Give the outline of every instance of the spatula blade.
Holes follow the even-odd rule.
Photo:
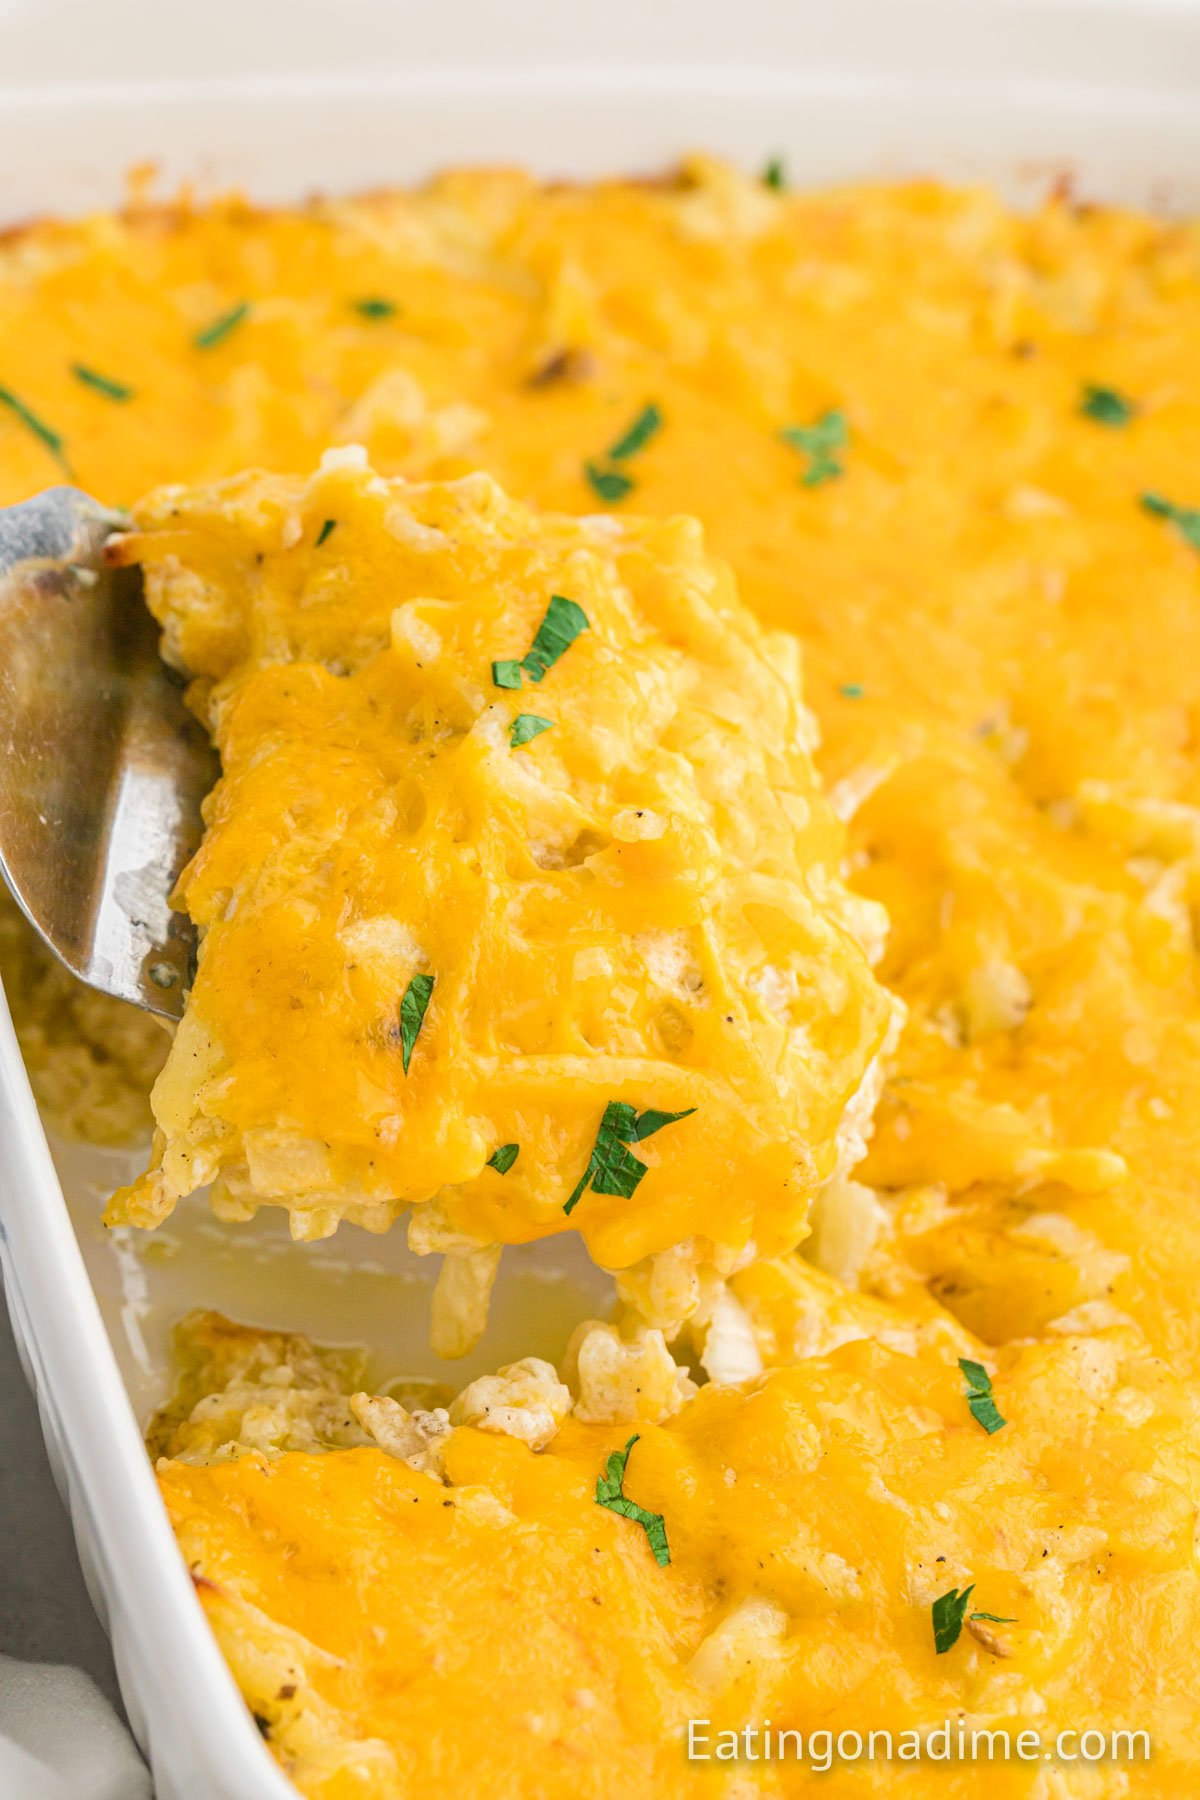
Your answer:
[[[171,910],[167,898],[201,835],[200,802],[216,778],[216,761],[201,726],[184,708],[181,689],[158,655],[158,627],[143,603],[139,571],[104,567],[102,545],[122,521],[82,493],[63,486],[0,513],[0,871],[38,934],[75,975],[95,988],[171,1018],[181,1017],[195,952],[194,929],[185,915]]]

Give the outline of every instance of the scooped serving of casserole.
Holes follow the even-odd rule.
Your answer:
[[[1186,1792],[1198,1769],[1190,1646],[1200,1625],[1197,1275],[1200,1271],[1200,228],[1051,197],[1023,216],[985,192],[924,183],[804,192],[697,157],[670,179],[547,187],[506,169],[451,173],[423,189],[267,212],[233,201],[34,225],[0,245],[0,500],[72,476],[131,515],[109,554],[134,565],[223,770],[176,898],[201,933],[189,1003],[150,1095],[154,1135],[144,1174],[110,1200],[109,1222],[151,1230],[200,1190],[230,1227],[276,1205],[301,1241],[359,1224],[441,1257],[431,1342],[448,1359],[481,1341],[492,1287],[522,1245],[572,1231],[611,1281],[607,1316],[581,1319],[558,1362],[531,1355],[473,1380],[414,1380],[379,1345],[327,1346],[205,1312],[180,1323],[177,1391],[148,1430],[163,1497],[207,1616],[270,1749],[310,1800],[393,1800],[434,1790],[531,1796],[862,1793],[1073,1799]],[[4,971],[43,1100],[81,1134],[136,1135],[157,1058],[104,1006],[64,1027],[61,991],[13,926]]]

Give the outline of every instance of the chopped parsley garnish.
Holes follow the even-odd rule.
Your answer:
[[[693,1114],[697,1109],[693,1107],[675,1113],[654,1109],[650,1109],[637,1116],[630,1141],[641,1142],[671,1123],[677,1122]]]
[[[952,1589],[934,1601],[931,1607],[936,1655],[944,1654],[954,1646],[960,1636],[965,1619],[1003,1624],[1016,1624],[1018,1620],[984,1611],[972,1611],[968,1614],[967,1609],[974,1586],[973,1582],[961,1591]]]
[[[1000,1430],[1007,1422],[998,1410],[993,1396],[991,1379],[983,1365],[974,1360],[959,1358],[959,1366],[966,1382],[966,1395],[970,1411],[978,1423],[991,1435]]]
[[[77,380],[113,401],[124,403],[134,398],[134,390],[128,386],[112,379],[80,363],[72,363],[71,372]]]
[[[1116,389],[1102,385],[1086,383],[1083,388],[1079,409],[1082,414],[1095,422],[1108,427],[1119,428],[1128,425],[1136,414],[1137,407]]]
[[[931,1610],[936,1654],[944,1654],[954,1646],[960,1637],[974,1583],[960,1591],[952,1589],[933,1601]]]
[[[230,335],[248,316],[250,309],[250,302],[243,301],[216,318],[208,325],[194,334],[193,343],[196,349],[206,350],[215,347]]]
[[[552,729],[554,722],[534,714],[522,713],[514,718],[509,728],[510,746],[515,749],[528,743],[546,731]]]
[[[1190,546],[1200,551],[1200,509],[1180,506],[1153,492],[1147,492],[1140,495],[1141,505],[1146,511],[1175,525]]]
[[[411,978],[403,994],[400,1005],[400,1024],[403,1070],[407,1076],[413,1051],[422,1026],[435,983],[435,976],[418,973]]]
[[[589,621],[583,609],[574,601],[556,594],[551,597],[545,616],[539,626],[530,650],[523,659],[493,661],[492,678],[495,685],[507,689],[519,689],[522,684],[522,671],[538,684],[581,633],[589,629]]]
[[[846,683],[841,686],[839,691],[843,697],[850,699],[858,699],[864,696],[864,687],[858,683]]]
[[[336,519],[329,518],[324,521],[317,537],[315,547],[319,548],[326,542],[338,524]]]
[[[663,422],[661,413],[655,403],[650,403],[642,411],[623,435],[609,449],[607,455],[609,461],[622,462],[640,451],[659,430]]]
[[[524,659],[522,666],[533,682],[540,683],[546,673],[581,633],[589,628],[588,617],[578,603],[557,594],[552,596],[545,616],[539,627],[530,650]]]
[[[518,1143],[510,1143],[500,1146],[487,1160],[487,1165],[498,1172],[502,1176],[508,1173],[518,1158],[520,1147]]]
[[[630,1452],[639,1439],[639,1433],[629,1438],[624,1450],[612,1452],[607,1459],[605,1472],[597,1481],[595,1500],[597,1504],[642,1526],[655,1559],[660,1567],[669,1566],[671,1559],[663,1515],[645,1509],[624,1495],[623,1484]]]
[[[585,473],[592,488],[599,498],[607,504],[615,504],[622,500],[632,489],[634,484],[631,478],[616,470],[606,469],[590,459],[585,464]]]
[[[787,177],[785,164],[782,158],[777,155],[769,159],[763,168],[761,179],[764,186],[779,193],[787,189]]]
[[[351,305],[363,318],[374,321],[384,320],[395,316],[398,309],[395,303],[383,296],[365,296],[354,300]]]
[[[628,1146],[642,1141],[668,1125],[686,1118],[696,1111],[694,1107],[675,1114],[651,1109],[639,1115],[633,1106],[626,1102],[610,1101],[606,1106],[588,1165],[562,1210],[569,1215],[589,1186],[596,1192],[628,1198],[633,1196],[648,1167],[635,1156]]]
[[[632,490],[634,483],[631,477],[612,465],[624,462],[642,450],[664,423],[658,406],[652,402],[647,404],[628,428],[609,448],[604,459],[597,461],[589,460],[584,464],[586,477],[599,498],[610,504],[619,502]]]
[[[849,442],[849,431],[844,413],[839,410],[828,410],[810,426],[787,426],[780,434],[783,441],[806,456],[807,462],[801,479],[804,486],[816,486],[842,475],[844,470],[835,453],[846,448]]]
[[[47,425],[35,414],[8,388],[0,386],[0,405],[7,407],[32,435],[36,437],[55,458],[66,472],[70,473],[64,450],[64,441],[60,434]]]

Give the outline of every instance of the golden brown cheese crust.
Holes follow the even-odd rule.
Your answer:
[[[198,972],[154,1102],[161,1140],[151,1175],[114,1204],[112,1218],[155,1223],[181,1195],[215,1178],[220,1206],[247,1214],[265,1200],[288,1206],[297,1236],[320,1236],[345,1216],[382,1230],[404,1205],[436,1200],[440,1231],[475,1244],[520,1241],[578,1227],[598,1262],[620,1268],[684,1240],[705,1240],[732,1262],[752,1243],[775,1253],[800,1239],[813,1190],[837,1165],[839,1124],[883,1043],[892,1012],[859,940],[878,927],[840,882],[843,831],[815,782],[793,642],[756,626],[693,522],[548,518],[509,501],[484,475],[443,486],[389,482],[336,458],[309,482],[248,476],[208,491],[165,490],[144,503],[120,555],[141,561],[170,654],[192,674],[222,758],[222,779],[206,808],[206,837],[178,892],[203,934]],[[611,1101],[682,1116],[636,1146],[649,1172],[638,1189],[589,1186],[567,1212]],[[549,609],[568,600],[587,624],[544,672],[501,687],[493,663],[526,657]],[[415,979],[434,984],[418,1035],[405,1039],[402,998]],[[531,743],[514,744],[514,722],[529,715],[550,723]],[[520,1154],[503,1174],[488,1161],[510,1143]]]

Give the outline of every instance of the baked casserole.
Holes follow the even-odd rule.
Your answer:
[[[1197,1273],[1200,1268],[1200,232],[1194,223],[1077,204],[1064,187],[1026,216],[987,193],[927,182],[803,193],[696,158],[675,179],[545,187],[512,170],[454,172],[419,190],[263,212],[236,200],[34,225],[0,247],[0,500],[72,475],[132,514],[112,554],[143,567],[148,599],[223,757],[203,846],[178,892],[204,936],[188,1010],[154,1089],[155,1150],[109,1217],[150,1228],[199,1187],[231,1222],[278,1203],[300,1238],[403,1219],[415,1249],[443,1254],[434,1347],[453,1356],[479,1339],[503,1247],[576,1230],[613,1281],[608,1317],[581,1320],[565,1354],[423,1389],[386,1361],[202,1315],[180,1329],[180,1389],[150,1428],[163,1496],[211,1623],[271,1750],[312,1800],[454,1791],[525,1795],[978,1792],[973,1762],[914,1763],[688,1758],[689,1730],[895,1731],[927,1745],[940,1725],[1143,1732],[1153,1754],[989,1766],[986,1791],[1041,1800],[1186,1793],[1196,1778]],[[48,1002],[16,947],[31,1043]]]

